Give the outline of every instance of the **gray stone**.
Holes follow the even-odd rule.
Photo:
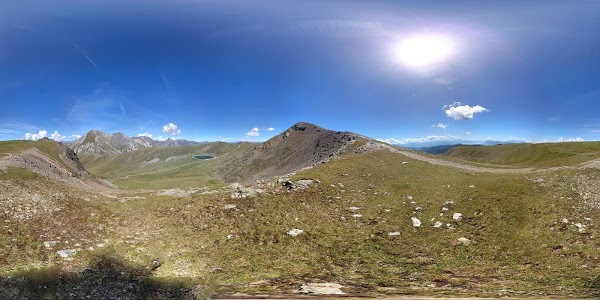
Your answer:
[[[60,257],[64,258],[68,258],[74,256],[77,252],[77,250],[75,249],[67,249],[63,250],[60,250],[56,252]]]
[[[57,241],[44,241],[43,244],[46,248],[49,248],[55,246],[57,243]]]
[[[344,286],[334,283],[309,283],[301,286],[299,290],[300,293],[310,294],[323,295],[337,295],[346,294],[340,290]]]

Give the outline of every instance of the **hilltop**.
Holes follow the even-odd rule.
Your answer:
[[[286,174],[333,158],[345,151],[348,145],[354,143],[358,139],[371,140],[350,132],[333,131],[305,122],[299,122],[272,138],[247,150],[240,156],[228,159],[217,171],[227,182],[240,181],[246,181],[262,177],[267,178]]]

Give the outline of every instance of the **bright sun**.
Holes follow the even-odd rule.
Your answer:
[[[410,36],[400,41],[394,50],[394,53],[397,59],[402,63],[410,67],[419,68],[423,68],[430,67],[445,61],[453,55],[455,51],[455,43],[450,37],[439,35],[427,34],[429,35],[418,35]]]

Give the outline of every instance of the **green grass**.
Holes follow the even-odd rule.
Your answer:
[[[62,162],[59,156],[59,150],[57,146],[56,142],[48,140],[31,141],[17,140],[12,141],[0,141],[0,158],[8,155],[9,154],[16,154],[31,148],[36,148],[45,153],[57,161]]]
[[[218,187],[224,184],[215,173],[217,169],[232,157],[236,157],[253,145],[247,143],[233,144],[218,142],[205,145],[191,146],[145,148],[132,152],[111,155],[81,154],[81,160],[86,169],[96,176],[107,179],[118,186],[129,189],[189,188],[207,186]],[[192,155],[210,155],[216,158],[208,160],[195,160]]]
[[[516,295],[564,295],[599,296],[598,283],[600,249],[597,244],[599,211],[581,205],[579,195],[573,189],[575,176],[594,175],[596,171],[568,169],[538,174],[508,174],[474,173],[430,164],[385,151],[362,154],[351,153],[296,174],[290,180],[311,179],[319,182],[305,190],[272,191],[247,199],[231,199],[228,191],[179,197],[157,195],[154,189],[180,187],[220,186],[224,184],[211,173],[221,165],[230,153],[241,153],[246,146],[219,144],[210,149],[203,146],[150,149],[106,157],[84,156],[84,164],[128,190],[97,192],[76,190],[22,170],[10,170],[0,173],[0,179],[18,185],[20,190],[36,192],[54,200],[61,209],[31,220],[6,223],[5,231],[0,231],[0,285],[21,287],[41,299],[48,290],[57,295],[57,279],[64,273],[66,290],[80,286],[109,289],[123,284],[135,286],[141,294],[144,287],[160,296],[180,290],[186,298],[197,285],[218,293],[281,293],[296,289],[302,283],[320,281],[336,282],[346,286],[346,292],[369,295],[386,294],[441,294],[495,296]],[[547,145],[532,153],[542,153],[512,164],[547,166],[562,163],[574,164],[595,153],[595,149],[570,145]],[[45,249],[41,242],[59,238],[61,249],[80,244],[82,249],[94,246],[94,251],[83,250],[70,262],[58,258],[54,249]],[[459,237],[470,238],[472,245],[453,246],[452,242]],[[113,260],[105,261],[97,243],[104,243]],[[192,159],[193,154],[214,154],[215,159],[203,161]],[[432,218],[452,225],[452,229],[432,227]],[[305,230],[298,237],[291,237],[285,233],[294,228]],[[443,213],[442,204],[451,200],[455,204],[453,209]],[[422,227],[414,228],[410,219],[413,215],[421,220]],[[574,222],[589,224],[585,232],[578,232]],[[103,285],[98,274],[106,274],[114,280]],[[140,167],[142,162],[160,157],[160,162]],[[162,263],[150,272],[147,267],[155,259]],[[451,218],[454,212],[463,213],[463,219],[457,222]],[[177,155],[186,156],[180,160],[165,162],[166,158]],[[579,154],[561,156],[568,148]],[[236,204],[236,209],[224,209],[225,204]],[[0,219],[11,219],[0,209]],[[267,284],[251,285],[258,280],[267,280]],[[562,218],[570,219],[570,224],[561,223]],[[399,236],[387,235],[399,231]]]
[[[524,167],[551,167],[558,166],[573,165],[600,158],[600,142],[570,142],[566,143],[519,144],[513,144],[489,146],[460,146],[449,150],[445,155],[455,158],[459,158],[475,162]]]
[[[449,293],[491,295],[502,295],[502,289],[555,294],[573,289],[594,293],[585,289],[597,276],[598,261],[591,259],[600,254],[597,246],[571,225],[560,225],[563,217],[583,219],[572,208],[578,201],[575,194],[563,185],[573,174],[568,172],[558,174],[551,187],[541,188],[528,180],[526,176],[483,174],[476,175],[450,168],[441,168],[386,152],[379,152],[366,155],[350,155],[296,175],[293,179],[308,178],[322,181],[316,187],[303,191],[262,195],[251,199],[233,200],[224,195],[196,195],[189,199],[151,197],[137,202],[113,203],[111,210],[129,218],[131,229],[147,228],[147,232],[155,232],[157,238],[131,248],[122,246],[131,259],[143,259],[136,247],[144,247],[144,255],[164,257],[165,262],[161,271],[164,276],[174,275],[179,267],[193,271],[194,276],[215,281],[220,292],[276,292],[282,288],[312,281],[334,281],[350,287],[350,291],[358,293],[374,293],[384,287],[394,287],[398,293]],[[432,227],[431,217],[453,225],[454,229],[437,229]],[[452,246],[452,241],[460,237],[470,238],[474,244],[467,246]],[[454,200],[455,209],[440,217],[442,203]],[[274,284],[261,287],[247,285],[257,280],[268,280]],[[410,216],[417,216],[423,223],[422,228],[413,228]],[[286,232],[294,228],[305,230],[299,237],[288,236]],[[360,207],[361,218],[352,218],[351,206]],[[464,220],[452,221],[452,212],[464,213]],[[230,203],[238,204],[236,210],[225,210],[223,206]],[[387,236],[392,231],[400,231],[400,236]],[[415,213],[416,206],[423,207],[423,212]],[[413,205],[405,196],[413,196]],[[428,288],[433,283],[437,288]]]

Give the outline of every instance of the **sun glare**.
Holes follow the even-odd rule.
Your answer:
[[[423,68],[430,67],[445,61],[453,55],[455,51],[455,42],[449,37],[441,35],[414,35],[401,40],[395,49],[394,53],[396,57],[401,63],[410,67],[419,68]]]

